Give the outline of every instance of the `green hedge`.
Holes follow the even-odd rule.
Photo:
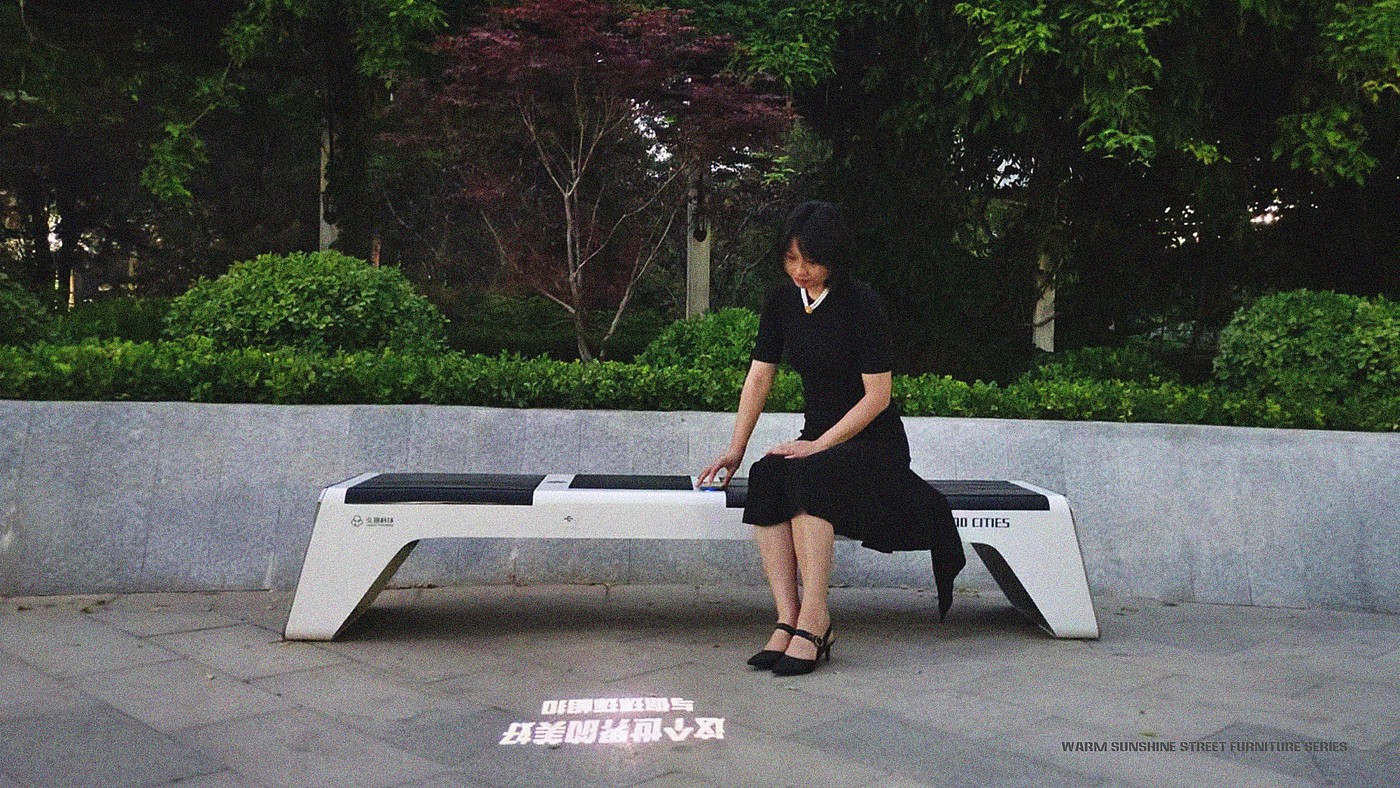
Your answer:
[[[89,340],[123,339],[140,342],[160,340],[164,335],[165,319],[171,308],[171,300],[163,298],[127,298],[123,297],[80,303],[70,309],[61,311],[54,316],[49,339],[57,344],[76,344]]]
[[[1042,381],[1076,381],[1089,380],[1102,381],[1115,380],[1155,385],[1165,382],[1180,382],[1180,375],[1150,351],[1141,340],[1136,340],[1119,347],[1089,347],[1053,353],[1040,353],[1035,367],[1021,376],[1021,382]]]
[[[733,411],[745,373],[742,368],[705,370],[608,362],[585,364],[504,355],[493,357],[455,353],[416,355],[389,350],[325,355],[292,349],[220,351],[205,337],[176,342],[142,343],[115,341],[0,348],[0,398],[19,399],[238,402],[286,404],[417,403],[533,408]],[[1120,381],[1033,380],[1005,386],[927,375],[895,377],[894,393],[907,415],[1155,422],[1394,431],[1400,428],[1400,396],[1320,405],[1251,397],[1221,388],[1165,382],[1154,385]],[[774,411],[801,411],[800,380],[785,370],[779,374],[768,407]]]

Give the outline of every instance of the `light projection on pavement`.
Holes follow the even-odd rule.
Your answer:
[[[695,716],[694,701],[676,697],[591,698],[546,700],[541,705],[540,720],[511,722],[499,741],[500,746],[539,745],[553,747],[565,745],[641,745],[661,742],[710,741],[723,740],[725,719],[720,717]]]

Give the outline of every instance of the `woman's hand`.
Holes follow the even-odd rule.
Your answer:
[[[742,450],[730,449],[704,470],[697,481],[699,487],[714,486],[725,489],[742,462],[744,453]],[[724,473],[722,480],[718,474],[722,469]]]
[[[780,456],[791,459],[806,457],[820,452],[825,448],[814,441],[800,440],[795,440],[776,445],[768,450],[767,454]]]

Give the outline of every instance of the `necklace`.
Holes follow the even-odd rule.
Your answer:
[[[810,299],[806,288],[799,288],[801,295],[805,312],[810,315],[824,300],[830,292],[829,288],[825,288],[821,294],[814,300]]]

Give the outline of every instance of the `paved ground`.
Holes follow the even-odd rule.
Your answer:
[[[932,593],[908,589],[834,589],[837,639],[833,660],[808,677],[781,679],[742,664],[768,635],[765,590],[756,588],[550,586],[389,591],[340,642],[320,644],[280,642],[289,595],[263,592],[0,599],[0,785],[377,786],[647,786],[1386,785],[1400,776],[1400,616],[1199,605],[1104,597],[1097,601],[1103,636],[1098,642],[1056,641],[1024,621],[996,591],[963,591],[946,624],[934,623]]]

